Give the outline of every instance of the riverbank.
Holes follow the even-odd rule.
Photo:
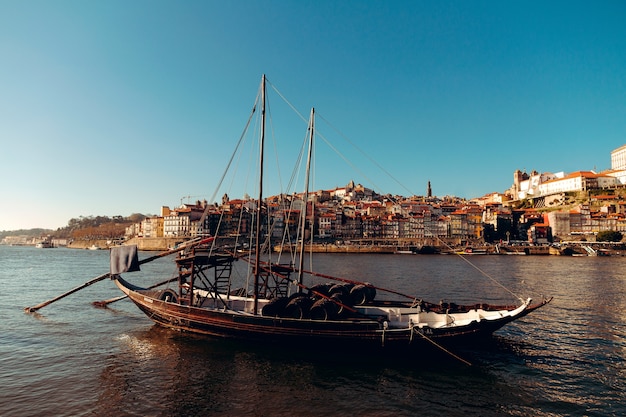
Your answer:
[[[378,254],[401,254],[405,255],[418,254],[457,254],[470,256],[487,255],[564,256],[626,256],[626,245],[620,243],[578,242],[547,245],[483,245],[457,248],[441,246],[406,247],[398,245],[344,244],[325,243],[305,245],[305,250],[311,253]],[[122,243],[126,245],[137,245],[138,249],[144,251],[164,251],[176,247],[187,240],[179,237],[177,238],[133,238]],[[67,244],[67,248],[78,249],[108,249],[121,243],[103,239],[93,239],[89,240],[76,240]],[[274,252],[290,252],[295,247],[277,245],[273,247]]]
[[[438,246],[406,247],[395,245],[316,244],[305,245],[305,251],[312,253],[347,253],[352,254],[367,253],[412,255],[414,254],[455,254],[467,256],[488,255],[509,255],[542,256],[552,255],[561,256],[626,256],[626,244],[576,243],[570,244],[548,245],[487,245],[458,248]],[[274,252],[290,252],[297,249],[292,245],[275,245]]]
[[[174,238],[167,238],[133,238],[123,242],[121,242],[104,239],[74,240],[67,245],[68,248],[77,249],[109,249],[120,244],[127,245],[136,245],[139,250],[146,251],[165,251],[176,246],[188,240],[180,237]]]

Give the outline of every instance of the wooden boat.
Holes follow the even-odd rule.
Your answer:
[[[304,270],[304,253],[300,251],[299,262],[279,263],[271,259],[270,243],[263,247],[263,233],[271,235],[264,227],[263,180],[261,179],[256,207],[252,209],[254,238],[249,253],[225,248],[218,233],[208,240],[190,246],[176,256],[177,284],[167,289],[148,289],[133,285],[120,275],[124,270],[111,272],[116,285],[154,322],[171,329],[256,343],[294,344],[311,348],[349,346],[359,349],[414,350],[429,345],[443,346],[452,342],[472,340],[490,335],[503,326],[547,304],[551,298],[533,303],[529,297],[511,305],[432,303],[363,282]],[[238,260],[248,261],[251,271],[249,285],[233,291],[233,263]],[[308,127],[309,144],[305,185],[301,201],[308,201],[308,188],[314,126],[314,109]],[[261,86],[261,178],[263,174],[263,149],[265,121],[265,90],[266,80],[264,75]],[[305,221],[301,221],[299,236],[305,236]],[[316,278],[316,283],[306,284],[304,276]],[[379,298],[384,292],[398,299]],[[306,220],[307,210],[301,210],[301,220]],[[295,243],[304,249],[304,238]],[[111,254],[115,258],[117,248],[113,248]]]
[[[480,248],[466,247],[463,251],[457,252],[458,254],[463,255],[484,255],[489,254],[488,250],[485,248]]]

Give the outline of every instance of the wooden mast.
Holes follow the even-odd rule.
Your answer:
[[[266,77],[263,73],[261,87],[261,126],[260,147],[259,154],[260,152],[259,181],[259,191],[257,205],[256,230],[255,249],[254,282],[254,310],[253,314],[257,316],[258,308],[259,284],[261,246],[260,242],[261,238],[261,214],[263,194],[264,151],[265,132],[266,114],[266,99],[265,95],[266,91]]]
[[[300,260],[298,274],[298,279],[301,289],[303,284],[304,254],[306,223],[306,216],[308,204],[309,187],[310,177],[311,160],[314,135],[314,107],[311,110],[309,125],[309,146],[307,160],[305,180],[304,205],[301,215],[301,229],[300,252]]]

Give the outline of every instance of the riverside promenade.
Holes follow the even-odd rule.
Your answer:
[[[626,256],[626,244],[622,243],[584,242],[568,242],[545,245],[514,245],[500,244],[494,245],[480,244],[468,246],[454,245],[407,245],[401,242],[394,244],[389,240],[382,244],[360,243],[327,243],[305,244],[305,251],[315,253],[386,254],[457,254],[466,256],[489,255],[511,255],[544,256],[550,255],[563,256]],[[127,245],[137,245],[138,249],[144,251],[164,251],[175,247],[188,240],[180,237],[172,238],[133,238],[121,243]],[[90,240],[76,240],[68,244],[67,248],[80,249],[107,249],[120,243],[102,239],[94,239]],[[273,252],[290,252],[296,250],[295,245],[273,245]]]

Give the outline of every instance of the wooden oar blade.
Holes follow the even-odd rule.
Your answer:
[[[95,301],[91,303],[96,307],[101,308],[108,308],[108,304],[127,298],[127,295],[122,295],[124,296],[120,296],[113,298],[101,301]]]

